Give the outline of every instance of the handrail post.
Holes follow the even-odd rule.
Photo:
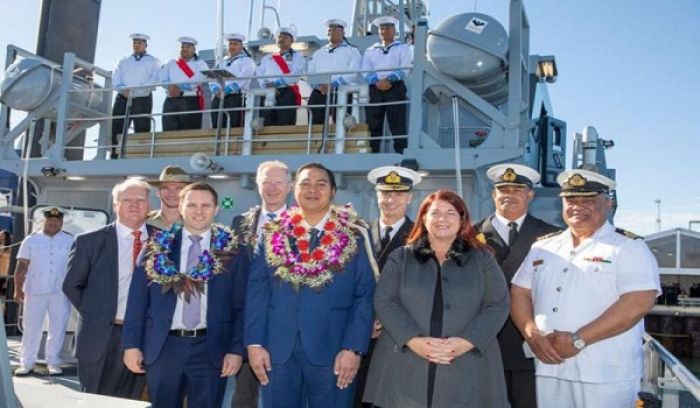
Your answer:
[[[453,116],[454,138],[454,142],[455,144],[454,149],[456,180],[456,189],[459,196],[463,198],[463,190],[461,168],[461,148],[460,137],[459,114],[459,104],[457,95],[452,97]]]

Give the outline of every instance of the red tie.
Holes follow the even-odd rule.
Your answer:
[[[140,238],[141,236],[141,231],[133,231],[132,234],[134,237],[133,245],[132,258],[133,265],[136,266],[136,262],[141,251],[142,247],[142,242]]]

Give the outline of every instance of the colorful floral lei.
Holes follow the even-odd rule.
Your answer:
[[[162,285],[164,293],[172,289],[177,293],[185,292],[187,296],[195,291],[199,293],[203,292],[203,284],[214,276],[223,272],[223,264],[227,258],[233,255],[238,248],[238,239],[234,231],[228,227],[220,224],[212,224],[211,233],[210,250],[205,249],[199,257],[199,263],[188,270],[180,271],[178,266],[169,258],[176,234],[182,229],[182,224],[176,223],[169,229],[161,230],[153,234],[146,244],[145,263],[145,269],[147,277],[150,281]]]
[[[330,215],[323,227],[323,233],[316,248],[311,251],[309,237],[309,231],[301,224],[303,217],[298,207],[293,207],[281,213],[279,219],[266,225],[265,230],[266,258],[268,265],[276,267],[275,276],[290,283],[296,288],[304,285],[318,290],[330,282],[333,278],[333,273],[342,271],[344,266],[356,252],[358,248],[351,225],[360,223],[359,219],[349,203],[342,207],[331,206]]]

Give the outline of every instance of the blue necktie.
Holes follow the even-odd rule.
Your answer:
[[[273,212],[269,212],[265,214],[269,219],[270,220],[274,221],[276,218],[277,214]]]
[[[187,330],[192,330],[200,323],[201,301],[200,293],[191,293],[189,302],[183,302],[182,321]],[[196,235],[190,235],[189,238],[192,242],[188,251],[187,266],[188,271],[199,263],[199,257],[202,251],[200,243],[203,237]]]
[[[312,250],[314,249],[318,246],[319,242],[319,230],[315,228],[311,228],[309,231],[309,241],[310,249]]]

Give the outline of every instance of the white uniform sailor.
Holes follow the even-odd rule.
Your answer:
[[[115,118],[119,116],[124,116],[127,106],[127,99],[131,93],[132,99],[129,112],[129,116],[147,114],[152,113],[152,92],[155,87],[149,87],[133,89],[124,89],[128,86],[156,85],[160,83],[159,76],[161,61],[146,52],[147,44],[151,37],[142,33],[134,33],[129,36],[132,40],[133,53],[121,59],[118,63],[112,76],[113,86],[118,92],[113,107],[112,114],[114,118],[112,124],[113,159],[118,156],[118,136],[124,133],[124,118]],[[145,117],[131,117],[129,122],[133,121],[135,133],[150,132],[151,118]],[[126,123],[127,128],[131,123]]]
[[[328,43],[314,53],[308,65],[309,80],[314,88],[308,100],[308,105],[326,105],[327,93],[331,89],[330,104],[336,104],[335,90],[341,85],[351,85],[357,82],[357,73],[351,73],[331,75],[313,75],[325,73],[348,71],[359,71],[362,57],[357,48],[349,44],[345,39],[345,30],[348,24],[339,19],[330,19],[325,22],[327,33]],[[324,122],[325,107],[311,108],[313,124],[320,124]],[[333,117],[335,109],[331,108],[328,113]],[[348,105],[351,101],[351,97],[348,97]]]
[[[256,76],[263,77],[258,79],[260,86],[264,88],[275,87],[277,92],[275,109],[262,111],[261,116],[265,118],[265,126],[273,126],[294,125],[296,121],[296,108],[280,108],[287,106],[299,106],[301,102],[301,94],[297,84],[298,76],[306,71],[306,58],[299,52],[294,50],[292,46],[297,31],[292,27],[281,27],[277,32],[277,45],[280,50],[276,53],[265,55],[262,59],[256,71]]]
[[[162,120],[163,130],[200,129],[202,124],[202,113],[167,115],[169,113],[203,110],[205,106],[201,82],[207,78],[200,72],[209,69],[207,63],[199,58],[196,53],[197,40],[193,38],[184,36],[177,39],[181,44],[179,58],[171,60],[162,67],[160,74],[160,82],[164,84],[168,95],[164,103],[163,110],[164,115]]]
[[[365,51],[361,67],[362,71],[370,71],[363,74],[370,87],[370,104],[404,101],[407,100],[406,91],[404,80],[408,73],[408,69],[397,69],[412,66],[412,52],[410,47],[401,41],[395,39],[398,20],[393,17],[386,16],[376,18],[372,24],[379,27],[379,33],[382,41],[374,44]],[[395,151],[401,154],[407,145],[406,134],[407,109],[405,104],[397,104],[393,105],[369,106],[366,109],[368,124],[372,137],[382,137],[385,114],[392,134],[394,136],[393,145]],[[376,139],[370,142],[373,152],[379,152],[382,140]]]
[[[235,79],[225,81],[223,90],[218,82],[210,82],[210,92],[214,95],[211,105],[212,111],[211,115],[212,119],[212,125],[217,127],[218,119],[218,112],[221,95],[224,95],[224,104],[223,108],[228,111],[228,115],[222,118],[222,128],[227,126],[227,118],[231,118],[231,127],[237,127],[242,126],[242,111],[229,111],[230,109],[243,107],[243,95],[250,87],[251,77],[255,75],[256,66],[255,62],[244,48],[245,36],[241,34],[235,33],[225,35],[224,38],[228,43],[228,56],[219,60],[216,66],[219,69],[224,69],[233,75]]]
[[[575,407],[618,407],[634,405],[642,374],[643,357],[642,338],[644,330],[642,316],[653,307],[655,297],[660,294],[659,273],[656,259],[640,237],[611,225],[605,218],[610,205],[609,191],[615,187],[615,182],[604,176],[588,170],[570,170],[561,174],[557,180],[562,187],[563,207],[562,216],[569,228],[561,232],[550,234],[535,242],[512,281],[512,317],[536,356],[537,405],[542,408],[570,406]]]
[[[74,237],[62,230],[64,213],[59,208],[52,208],[44,212],[44,223],[43,230],[26,237],[21,244],[17,257],[17,263],[15,271],[15,300],[23,303],[23,322],[24,328],[20,352],[20,367],[15,371],[15,375],[26,375],[34,369],[42,337],[44,319],[48,312],[49,329],[45,352],[48,374],[53,375],[62,373],[60,355],[64,340],[65,330],[70,314],[70,303],[61,288],[66,274],[68,256]]]

